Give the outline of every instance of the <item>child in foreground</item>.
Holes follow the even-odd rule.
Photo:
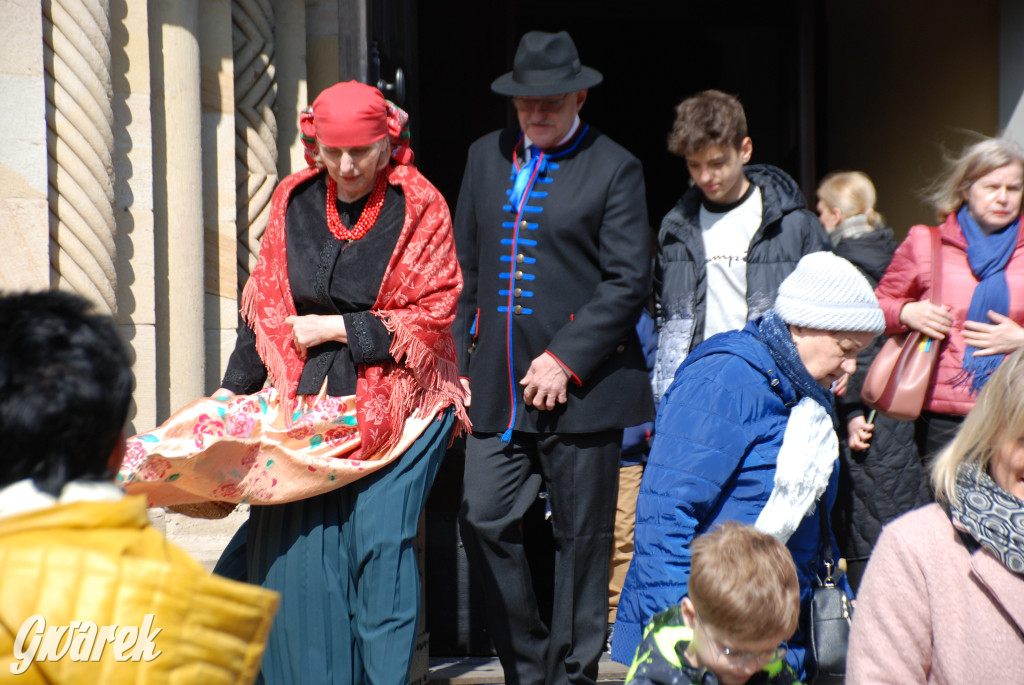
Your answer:
[[[795,631],[799,616],[799,588],[795,565],[787,548],[773,537],[735,522],[725,522],[714,530],[695,539],[691,547],[692,560],[688,594],[681,602],[655,615],[645,629],[642,641],[626,678],[626,684],[709,685],[793,685],[799,682],[791,667],[784,660],[785,642]]]

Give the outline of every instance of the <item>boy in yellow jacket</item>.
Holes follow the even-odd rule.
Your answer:
[[[213,576],[150,526],[143,497],[127,497],[112,480],[124,455],[124,427],[133,388],[129,356],[109,317],[91,313],[91,304],[78,296],[53,291],[0,296],[0,679],[0,683],[179,683],[230,684],[254,682],[278,600],[277,593]]]

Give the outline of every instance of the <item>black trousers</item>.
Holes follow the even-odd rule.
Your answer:
[[[505,682],[511,685],[595,683],[607,623],[608,567],[612,545],[622,429],[584,434],[537,434],[514,432],[510,443],[501,442],[499,434],[472,434],[467,440],[463,499],[460,514],[461,533],[475,581],[482,584],[486,598],[487,625],[505,673]],[[522,519],[543,486],[548,493],[555,548],[554,595],[550,627],[542,620],[524,547]]]

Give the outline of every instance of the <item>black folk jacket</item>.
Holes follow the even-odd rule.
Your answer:
[[[521,134],[517,128],[494,132],[479,139],[470,148],[454,221],[456,245],[465,283],[454,328],[462,376],[470,380],[473,397],[469,412],[475,432],[587,433],[636,425],[653,418],[653,403],[643,353],[633,325],[651,292],[650,234],[641,164],[632,154],[592,128],[583,124],[564,145],[546,151],[522,212],[509,202],[517,165],[523,166]],[[570,374],[567,403],[547,412],[524,405],[520,383],[533,359],[548,351]]]

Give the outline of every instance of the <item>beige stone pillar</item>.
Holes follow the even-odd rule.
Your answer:
[[[202,198],[201,102],[200,95],[199,0],[151,0],[149,5],[152,40],[159,31],[159,40],[149,51],[156,81],[162,81],[162,93],[153,92],[155,175],[163,174],[162,182],[155,182],[155,220],[158,235],[157,254],[167,259],[157,267],[156,278],[157,326],[161,332],[158,343],[161,372],[158,382],[162,389],[158,410],[160,420],[204,393],[204,244]]]
[[[238,312],[236,212],[236,188],[238,181],[236,155],[237,144],[234,85],[232,0],[208,0],[201,3],[200,43],[202,78],[203,204],[205,244],[205,333],[204,337],[206,368],[204,381],[207,393],[217,388],[228,356],[233,346]]]
[[[116,249],[113,204],[113,131],[109,8],[108,0],[46,0],[42,3],[46,98],[47,146],[51,164],[49,195],[51,284],[86,296],[109,313],[116,313]]]
[[[0,290],[42,289],[49,286],[49,255],[47,185],[47,166],[43,45],[43,32],[39,0],[6,0],[0,7],[0,245]]]
[[[155,301],[154,297],[153,136],[151,110],[149,17],[145,0],[110,0],[111,47],[114,129],[114,196],[117,255],[117,321],[120,332],[134,350],[133,370],[136,382],[129,430],[132,434],[150,429],[157,424],[157,366]]]
[[[298,124],[299,112],[311,103],[307,86],[305,0],[274,0],[276,53],[277,95],[274,107],[277,122],[278,176],[282,178],[306,167]]]
[[[323,89],[339,82],[339,37],[338,33],[339,23],[339,0],[306,0],[306,40],[308,53],[306,57],[309,94],[310,99],[315,98]]]
[[[232,0],[232,20],[236,30],[234,34],[234,97],[238,169],[237,197],[238,265],[238,288],[242,289],[258,256],[259,242],[267,225],[270,197],[277,183],[277,120],[273,109],[277,91],[275,58],[274,9],[269,0]]]

